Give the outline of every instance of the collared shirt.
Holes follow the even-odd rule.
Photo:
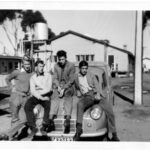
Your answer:
[[[49,93],[52,89],[52,77],[49,73],[45,73],[41,75],[39,75],[36,73],[31,77],[30,82],[30,86],[31,94],[37,98],[39,97],[39,95],[43,96]]]
[[[80,73],[78,74],[79,86],[80,90],[82,94],[84,94],[90,91],[91,90],[93,89],[89,86],[86,75],[84,76],[83,77]]]

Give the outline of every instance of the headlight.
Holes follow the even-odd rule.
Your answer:
[[[90,113],[92,119],[97,120],[101,117],[102,113],[102,109],[101,109],[97,107],[96,107],[92,109]]]

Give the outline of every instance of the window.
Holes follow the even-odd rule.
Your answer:
[[[85,55],[81,55],[81,60],[85,60]]]
[[[89,61],[89,55],[86,55],[86,61]]]
[[[76,55],[76,61],[79,62],[80,60],[80,55]]]
[[[105,71],[102,75],[102,81],[103,79],[102,85],[103,90],[107,85],[107,81]]]
[[[54,62],[57,62],[57,57],[58,56],[54,55]]]
[[[7,66],[4,67],[4,72],[7,72]]]
[[[85,55],[76,55],[76,61],[78,62],[83,60],[88,61],[94,61],[94,56],[96,55],[91,54],[93,55],[87,55],[89,54]]]
[[[3,73],[7,73],[8,70],[8,66],[7,68],[8,64],[6,61],[2,61],[1,72]]]
[[[91,59],[91,61],[94,61],[94,55],[90,55]]]
[[[12,70],[13,69],[13,65],[12,62],[9,62],[8,65],[9,70]]]
[[[16,70],[18,67],[18,62],[15,62],[14,66]]]

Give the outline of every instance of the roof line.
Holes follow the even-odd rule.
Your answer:
[[[58,35],[51,39],[50,38],[50,42],[51,42],[62,37],[67,35],[68,34],[72,34],[80,37],[86,39],[95,43],[104,44],[102,45],[107,45],[107,46],[115,49],[123,52],[128,54],[133,57],[135,56],[130,52],[123,49],[117,47],[109,44],[105,42],[107,41],[103,40],[99,40],[88,36],[74,31],[70,30],[69,30],[65,32],[63,32],[63,33]]]
[[[148,59],[146,60],[150,60],[150,58],[149,57],[145,57],[144,59],[143,57],[143,60]]]
[[[12,56],[8,55],[10,56],[6,55],[8,56],[0,55],[0,58],[11,58],[18,59],[22,59],[22,57],[18,56]]]

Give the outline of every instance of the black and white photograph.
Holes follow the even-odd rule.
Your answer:
[[[111,143],[132,142],[150,142],[150,137],[149,129],[150,127],[150,31],[150,10],[114,10],[106,10],[98,9],[93,10],[83,9],[50,9],[19,7],[13,8],[0,8],[0,142],[13,141],[45,141],[50,143],[69,142],[75,143],[88,142],[94,143],[97,142]]]

